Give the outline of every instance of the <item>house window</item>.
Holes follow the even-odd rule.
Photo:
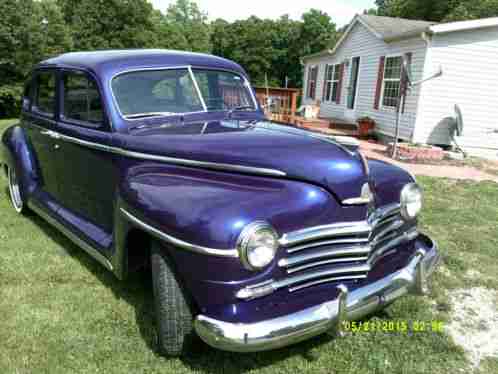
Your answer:
[[[326,79],[325,80],[326,87],[325,90],[325,101],[329,101],[337,103],[339,94],[340,67],[337,63],[336,65],[326,65],[325,74]]]
[[[402,56],[396,56],[394,57],[387,57],[385,63],[384,75],[383,82],[383,93],[382,106],[388,108],[397,108],[398,99],[400,92],[401,78]]]
[[[307,96],[308,98],[315,99],[316,86],[316,82],[318,70],[318,66],[313,66],[315,67],[310,67],[308,70],[308,79]]]

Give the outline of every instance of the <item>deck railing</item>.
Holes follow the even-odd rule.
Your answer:
[[[256,95],[258,101],[265,110],[267,117],[273,121],[285,123],[290,123],[294,124],[296,114],[298,98],[301,90],[292,88],[279,88],[273,87],[269,88],[261,87],[255,87]],[[272,105],[268,106],[268,96]]]

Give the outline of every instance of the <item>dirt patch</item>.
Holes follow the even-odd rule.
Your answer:
[[[498,293],[494,290],[478,287],[469,289],[462,289],[452,292],[450,299],[452,306],[452,319],[447,328],[448,332],[457,344],[463,347],[467,353],[473,366],[477,367],[482,359],[489,357],[498,357],[498,312],[496,303],[498,299]]]

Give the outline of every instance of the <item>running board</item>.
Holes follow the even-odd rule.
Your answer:
[[[102,265],[109,270],[113,272],[113,267],[110,261],[104,256],[96,249],[84,241],[45,211],[44,209],[29,201],[27,206],[35,212],[50,224],[52,225],[78,246],[99,262]]]

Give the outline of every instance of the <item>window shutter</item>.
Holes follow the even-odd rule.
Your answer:
[[[310,87],[311,81],[311,75],[312,67],[308,67],[307,76],[306,90],[305,97],[311,97]]]
[[[342,85],[344,73],[344,67],[345,67],[344,63],[343,63],[339,65],[339,74],[337,86],[337,97],[336,104],[340,104],[341,102],[341,97]]]
[[[375,94],[374,109],[378,110],[379,108],[381,94],[384,75],[385,56],[381,56],[379,62],[379,66],[378,73],[376,90]]]
[[[318,70],[318,66],[315,66],[312,71],[313,79],[314,83],[313,87],[312,98],[315,99],[316,97],[317,80]]]
[[[326,94],[327,78],[328,68],[328,64],[325,64],[324,78],[323,80],[322,97],[322,101],[326,101]]]
[[[400,90],[400,94],[405,94],[405,92],[408,87],[407,86],[406,75],[403,75],[403,79],[401,81],[400,86],[401,84]],[[411,69],[412,57],[412,52],[409,52],[405,54],[405,58],[408,64],[408,69],[412,70]],[[404,113],[405,111],[406,95],[405,95],[405,99],[402,104],[401,112]]]

